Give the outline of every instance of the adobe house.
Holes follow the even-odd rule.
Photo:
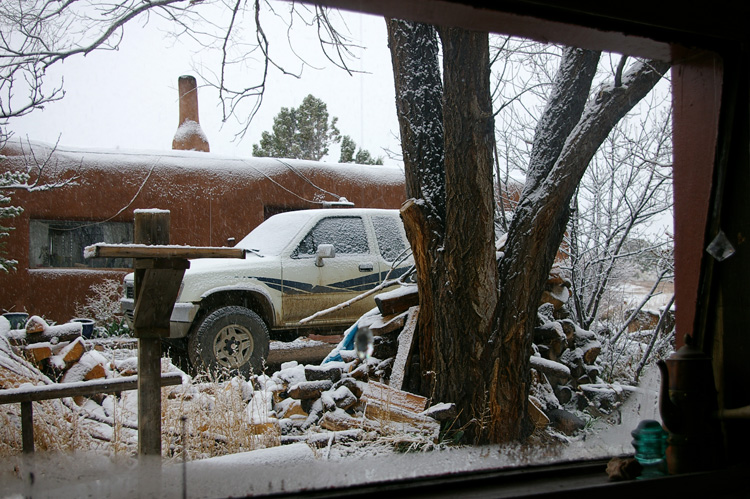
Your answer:
[[[75,316],[76,303],[84,303],[92,284],[107,279],[121,279],[133,262],[126,260],[83,260],[83,247],[96,242],[127,243],[133,239],[133,210],[151,208],[168,209],[171,213],[171,242],[178,245],[217,246],[232,245],[268,217],[283,211],[316,208],[338,203],[344,198],[358,207],[399,208],[405,198],[404,175],[399,167],[353,165],[282,159],[224,157],[208,153],[209,145],[198,121],[195,79],[181,76],[179,83],[180,99],[180,122],[173,144],[175,150],[155,151],[86,150],[36,143],[9,142],[1,153],[8,157],[0,162],[2,170],[16,170],[45,165],[41,182],[72,180],[70,184],[47,191],[15,191],[11,203],[24,207],[24,212],[9,222],[14,228],[7,240],[6,254],[18,261],[17,270],[2,276],[0,291],[0,309],[27,312],[59,322],[66,322]]]

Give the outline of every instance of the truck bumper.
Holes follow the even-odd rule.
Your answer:
[[[170,320],[170,333],[169,338],[182,338],[186,337],[193,322],[199,310],[199,306],[191,303],[181,303],[177,302],[173,309]],[[122,298],[120,301],[121,310],[124,315],[129,328],[133,331],[134,325],[134,299],[130,298]]]

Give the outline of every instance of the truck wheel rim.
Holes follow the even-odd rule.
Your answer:
[[[213,346],[214,356],[219,364],[224,367],[233,368],[237,368],[247,363],[251,358],[254,348],[254,343],[252,335],[247,328],[237,325],[230,325],[221,329],[215,338]]]

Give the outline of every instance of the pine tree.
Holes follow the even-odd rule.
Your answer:
[[[282,108],[275,118],[271,132],[264,131],[261,136],[260,144],[253,144],[253,156],[260,157],[273,157],[314,160],[319,162],[328,152],[328,148],[331,143],[336,143],[341,140],[340,133],[336,126],[338,118],[334,117],[329,120],[329,115],[325,102],[309,94],[298,108]]]
[[[357,146],[353,139],[346,134],[342,139],[339,163],[354,163],[366,165],[383,165],[383,157],[373,158],[369,151],[361,149],[357,150]]]

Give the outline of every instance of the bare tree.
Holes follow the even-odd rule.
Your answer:
[[[670,214],[672,206],[671,185],[672,181],[671,160],[671,117],[668,106],[655,107],[662,103],[656,102],[653,95],[643,108],[644,113],[622,121],[615,127],[591,162],[578,188],[570,224],[562,249],[568,253],[568,267],[572,276],[573,307],[579,324],[587,330],[597,320],[609,285],[622,281],[622,277],[634,274],[637,266],[646,271],[649,255],[660,251],[672,242],[664,232],[652,227],[653,222]]]
[[[607,85],[597,88],[594,99],[589,97],[600,53],[566,47],[546,107],[537,123],[528,162],[525,188],[509,226],[505,255],[495,270],[493,239],[486,231],[493,226],[486,207],[492,204],[492,173],[491,160],[494,143],[492,112],[485,104],[490,100],[488,37],[479,33],[441,28],[444,84],[441,88],[435,29],[418,23],[389,20],[388,25],[407,178],[407,194],[416,198],[401,210],[415,257],[420,294],[420,366],[424,376],[420,384],[438,399],[455,401],[461,414],[459,421],[474,442],[499,442],[526,438],[531,429],[527,413],[530,378],[531,341],[539,298],[569,221],[571,201],[588,164],[613,127],[657,82],[670,65],[656,61],[638,61]],[[417,73],[419,79],[402,76]]]
[[[287,12],[282,12],[267,1],[216,0],[212,1],[177,0],[120,0],[109,2],[93,0],[66,1],[44,0],[26,0],[0,3],[0,128],[5,128],[9,119],[24,115],[62,98],[65,93],[63,79],[48,81],[48,70],[72,57],[83,56],[97,50],[116,50],[125,35],[126,27],[136,23],[147,24],[153,15],[165,19],[172,25],[174,36],[193,38],[207,48],[219,51],[221,55],[218,67],[205,69],[202,74],[208,85],[218,88],[224,120],[233,115],[242,124],[238,136],[243,136],[262,102],[269,72],[275,70],[297,78],[308,63],[299,57],[293,69],[285,67],[274,55],[273,43],[264,30],[266,16],[284,20],[289,30],[306,28],[318,33],[322,55],[344,70],[351,72],[347,64],[351,57],[349,40],[334,25],[329,18],[331,10],[320,6],[309,6],[296,3],[286,4]],[[238,65],[248,66],[252,61],[258,65],[251,71],[243,72],[242,81],[233,81],[229,76],[229,68]],[[251,41],[246,40],[248,30],[255,35]]]

